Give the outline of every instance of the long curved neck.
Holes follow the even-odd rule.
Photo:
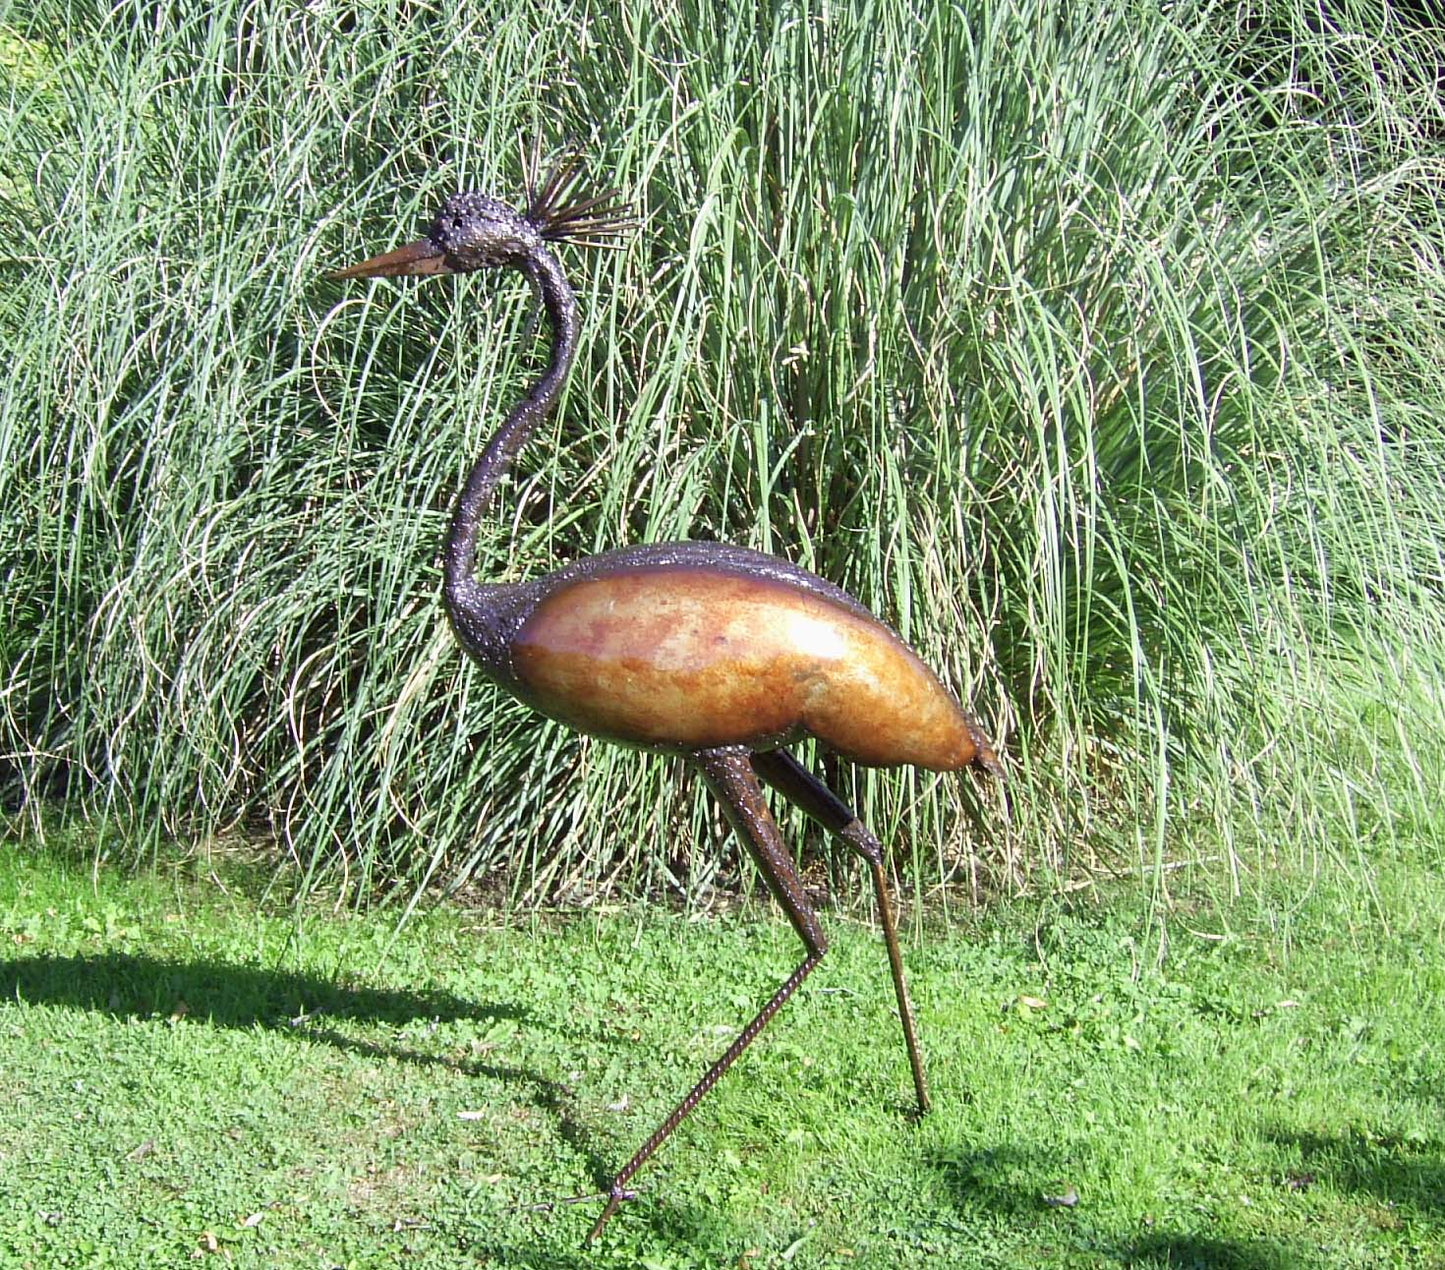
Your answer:
[[[578,344],[578,309],[575,295],[555,255],[546,246],[538,246],[520,266],[537,287],[550,321],[552,334],[550,364],[502,423],[471,470],[455,507],[444,549],[445,588],[448,600],[454,607],[476,592],[474,569],[480,525],[493,493],[538,425],[548,417],[570,372]]]

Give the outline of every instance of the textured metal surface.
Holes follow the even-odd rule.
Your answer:
[[[763,792],[745,749],[737,748],[696,755],[695,763],[755,861],[766,882],[805,945],[806,958],[616,1176],[610,1188],[608,1203],[588,1237],[589,1242],[598,1238],[622,1202],[633,1197],[626,1184],[705,1097],[778,1012],[827,952],[827,941],[764,798]]]
[[[545,371],[505,419],[469,473],[454,510],[443,552],[445,601],[455,629],[460,635],[467,623],[495,621],[497,603],[491,606],[494,611],[478,610],[478,597],[483,594],[495,595],[498,588],[479,588],[474,576],[475,555],[480,525],[492,496],[517,455],[553,407],[571,369],[577,349],[579,321],[575,296],[555,256],[541,241],[520,266],[536,286],[553,328],[551,358]]]
[[[768,578],[700,565],[595,573],[548,595],[524,621],[512,640],[512,667],[520,694],[542,712],[591,734],[630,744],[687,751],[735,745],[757,748],[782,744],[808,733],[852,760],[878,766],[909,764],[942,771],[967,767],[978,754],[971,722],[933,673],[881,623],[854,606]]]
[[[536,708],[585,732],[627,744],[683,754],[697,766],[805,946],[804,960],[618,1174],[590,1239],[598,1236],[625,1198],[629,1181],[725,1074],[824,956],[828,942],[764,798],[760,777],[869,861],[920,1110],[929,1102],[914,1013],[906,985],[880,843],[847,806],[779,746],[807,734],[859,763],[951,770],[972,765],[1002,776],[1002,767],[979,726],[929,668],[883,623],[842,590],[783,560],[719,543],[680,543],[629,548],[580,560],[541,578],[509,585],[485,584],[474,576],[479,524],[516,455],[553,408],[576,355],[579,324],[575,295],[545,239],[603,245],[627,224],[611,196],[575,197],[575,160],[555,168],[524,214],[479,193],[454,196],[422,240],[334,274],[352,278],[438,274],[508,265],[526,274],[541,297],[553,330],[549,366],[507,416],[467,476],[443,550],[445,606],[459,641],[488,677]]]
[[[920,1115],[929,1111],[931,1103],[915,1015],[907,985],[887,878],[882,845],[855,812],[785,750],[777,750],[751,755],[751,764],[761,778],[868,863],[873,881],[885,943]]]

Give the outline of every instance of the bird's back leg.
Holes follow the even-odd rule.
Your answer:
[[[805,946],[807,956],[742,1032],[616,1176],[610,1188],[608,1203],[587,1239],[596,1240],[622,1201],[633,1197],[626,1186],[640,1168],[705,1097],[820,961],[827,949],[826,937],[805,892],[796,867],[784,844],[745,749],[731,748],[691,756]]]
[[[750,762],[761,778],[868,862],[871,871],[920,1113],[928,1112],[931,1104],[912,1003],[907,987],[892,905],[888,891],[882,846],[856,813],[784,749],[752,754]]]

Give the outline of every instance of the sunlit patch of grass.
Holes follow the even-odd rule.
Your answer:
[[[480,910],[439,908],[396,932],[391,916],[313,913],[302,925],[254,903],[252,871],[219,854],[199,877],[193,860],[143,873],[87,868],[28,842],[0,857],[0,1162],[7,1178],[0,1260],[58,1266],[167,1264],[214,1251],[240,1266],[418,1264],[721,1266],[1179,1266],[1418,1268],[1445,1266],[1445,1137],[1439,1073],[1445,1063],[1445,889],[1436,863],[1402,850],[1360,887],[1334,872],[1317,879],[1281,869],[1253,907],[1219,902],[1214,875],[1179,877],[1172,906],[1150,905],[1134,886],[1000,908],[974,921],[932,924],[907,951],[936,1098],[932,1115],[912,1123],[910,1083],[877,930],[831,915],[832,951],[810,982],[639,1178],[641,1189],[594,1250],[579,1246],[599,1204],[548,1205],[599,1188],[797,960],[792,931],[751,911],[719,922],[630,911],[517,924]]]

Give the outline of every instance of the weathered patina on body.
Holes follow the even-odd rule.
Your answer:
[[[512,642],[513,668],[520,694],[539,711],[591,734],[632,745],[685,752],[739,745],[752,749],[784,745],[809,734],[849,759],[874,766],[913,765],[942,771],[972,764],[979,750],[965,713],[925,664],[880,622],[826,596],[744,573],[703,567],[634,568],[571,583],[544,598],[520,626]]]

